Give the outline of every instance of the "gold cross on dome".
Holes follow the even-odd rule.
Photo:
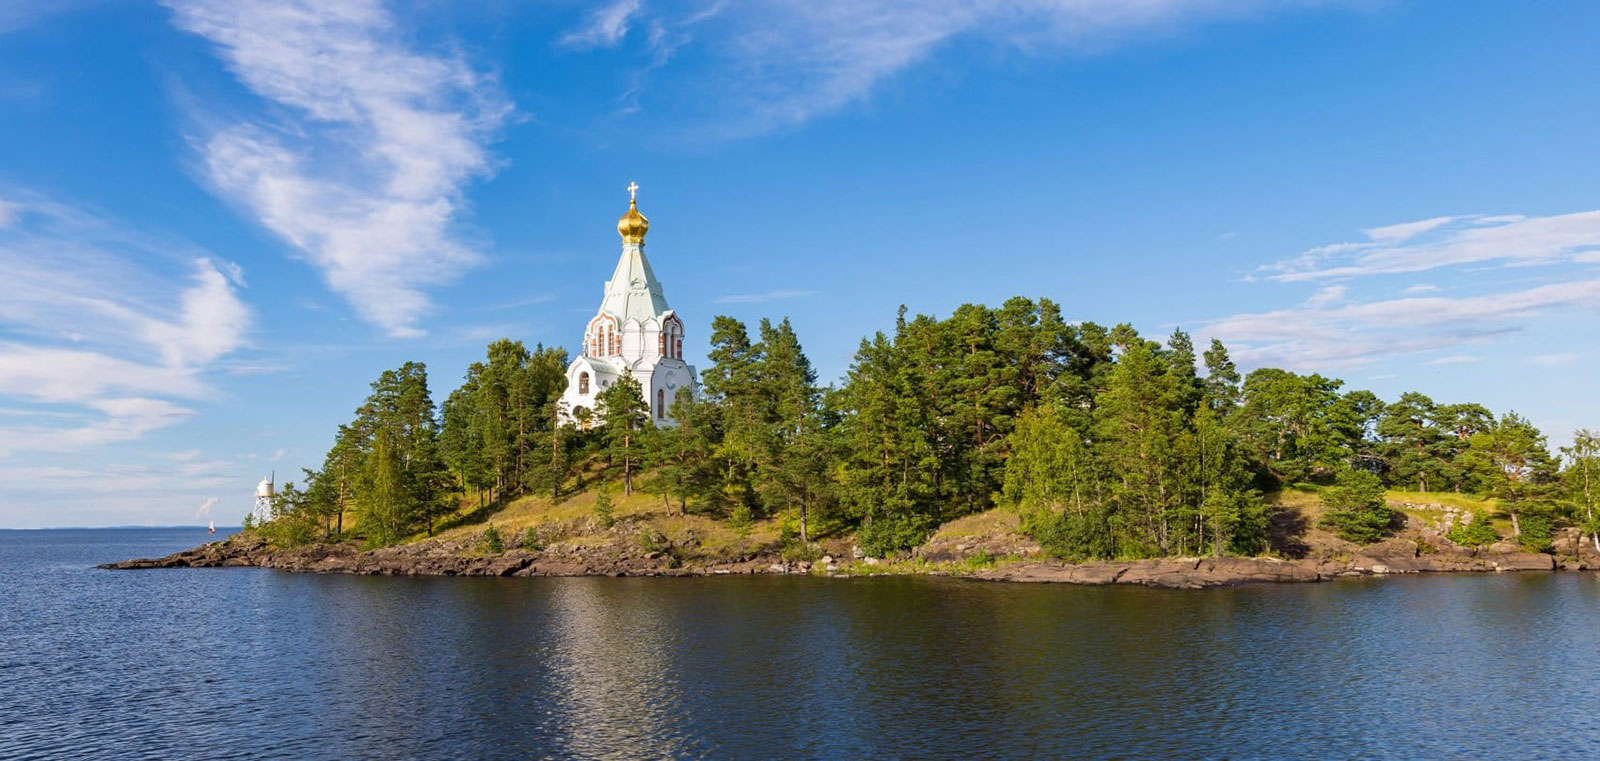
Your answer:
[[[639,188],[636,182],[630,182],[630,184],[627,188],[630,194],[630,201],[635,201],[636,192]]]

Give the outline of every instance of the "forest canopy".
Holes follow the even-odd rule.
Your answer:
[[[1266,553],[1272,494],[1295,483],[1327,484],[1330,527],[1348,537],[1381,538],[1394,517],[1383,503],[1383,489],[1492,495],[1509,515],[1513,539],[1538,549],[1563,522],[1594,535],[1600,483],[1600,436],[1584,429],[1556,454],[1529,420],[1471,403],[1441,403],[1415,391],[1388,402],[1329,377],[1261,367],[1243,375],[1216,339],[1201,351],[1181,329],[1158,342],[1129,327],[1067,322],[1055,302],[1016,297],[995,308],[968,303],[944,318],[900,312],[891,331],[864,337],[844,378],[822,387],[788,319],[748,326],[728,316],[715,317],[698,399],[681,390],[670,412],[680,425],[655,428],[638,383],[629,377],[605,390],[584,426],[559,425],[568,354],[562,349],[497,340],[439,406],[433,402],[425,366],[411,362],[381,375],[351,421],[339,427],[321,468],[305,471],[302,489],[286,488],[275,525],[299,538],[353,536],[378,546],[433,532],[441,520],[539,492],[556,498],[601,482],[657,493],[676,510],[715,516],[736,526],[767,518],[790,520],[802,543],[822,533],[854,532],[862,549],[879,556],[916,546],[940,523],[1000,506],[1019,511],[1024,529],[1054,556],[1075,559]]]

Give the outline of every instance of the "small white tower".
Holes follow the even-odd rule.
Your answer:
[[[273,518],[273,506],[275,494],[275,470],[271,475],[263,478],[256,488],[254,508],[251,514],[252,522],[256,525],[264,524]]]

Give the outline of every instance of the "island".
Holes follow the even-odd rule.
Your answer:
[[[997,307],[966,303],[944,317],[897,312],[891,329],[864,337],[844,378],[822,387],[790,320],[713,318],[705,370],[684,361],[687,319],[670,307],[644,247],[651,222],[639,211],[634,184],[618,226],[622,249],[574,359],[563,349],[497,339],[439,406],[434,404],[425,365],[413,361],[382,373],[350,422],[338,426],[322,466],[279,488],[267,478],[240,535],[168,557],[109,564],[113,568],[252,566],[298,571],[409,575],[662,575],[801,573],[836,576],[931,572],[979,579],[1193,587],[1419,572],[1591,569],[1600,564],[1600,433],[1581,428],[1555,452],[1529,419],[1469,402],[1441,403],[1418,391],[1388,401],[1320,374],[1265,366],[1243,373],[1215,337],[1202,352],[1181,328],[1157,342],[1130,326],[1068,321],[1054,300],[1013,297]]]

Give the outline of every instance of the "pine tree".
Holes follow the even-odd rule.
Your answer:
[[[1521,540],[1523,536],[1522,516],[1529,501],[1542,495],[1543,488],[1550,479],[1553,463],[1545,445],[1545,437],[1528,420],[1512,411],[1504,415],[1489,428],[1474,435],[1470,440],[1467,458],[1470,467],[1487,487],[1491,495],[1500,498],[1512,521],[1513,539]]]
[[[616,382],[596,395],[596,412],[602,423],[601,434],[612,463],[621,465],[623,470],[624,496],[633,494],[633,477],[640,458],[646,449],[642,440],[649,422],[649,409],[640,385],[626,369]]]
[[[666,498],[677,500],[679,513],[686,513],[690,499],[713,501],[717,498],[720,468],[714,456],[716,445],[716,428],[720,423],[720,410],[695,398],[689,389],[680,389],[670,412],[677,426],[663,429],[653,439],[654,448],[649,458],[657,473],[655,488]]]

